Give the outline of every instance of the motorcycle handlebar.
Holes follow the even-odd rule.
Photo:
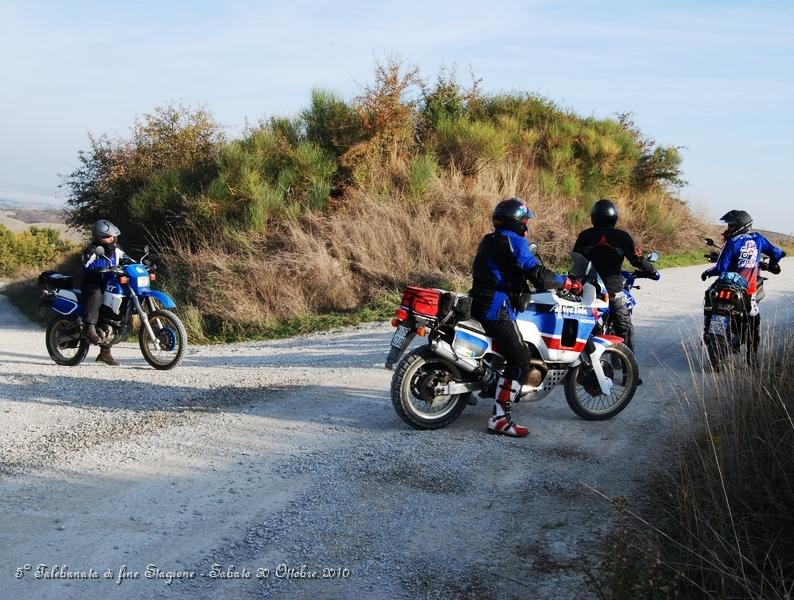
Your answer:
[[[773,274],[781,274],[781,268],[779,264],[770,264],[766,261],[762,261],[759,266],[760,270],[764,270],[769,272]]]

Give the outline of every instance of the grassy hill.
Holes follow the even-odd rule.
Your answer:
[[[498,199],[522,196],[537,214],[529,232],[548,262],[562,265],[577,233],[589,224],[589,206],[601,196],[616,200],[621,222],[642,245],[668,254],[698,246],[700,223],[674,193],[682,183],[678,150],[658,145],[625,116],[603,119],[581,117],[531,93],[483,95],[476,84],[461,87],[453,73],[441,72],[431,82],[396,63],[376,65],[374,82],[352,101],[320,88],[313,92],[309,105],[296,116],[265,119],[238,139],[228,139],[207,111],[174,106],[157,109],[134,124],[129,139],[90,138],[90,148],[79,155],[81,166],[65,179],[74,224],[88,225],[98,218],[109,218],[122,229],[126,248],[153,241],[166,267],[162,279],[187,312],[193,336],[228,338],[276,333],[285,322],[315,324],[322,315],[342,320],[378,303],[386,294],[408,283],[465,288],[476,243],[490,228],[490,212]]]

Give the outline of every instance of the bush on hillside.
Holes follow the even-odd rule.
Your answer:
[[[64,254],[73,250],[73,245],[62,239],[56,230],[48,228],[30,227],[18,233],[12,232],[0,224],[0,276],[13,276],[21,270],[28,267],[45,268],[62,259]]]
[[[117,139],[89,136],[90,149],[77,154],[81,165],[64,179],[62,185],[69,193],[68,203],[72,208],[70,223],[77,225],[89,225],[101,218],[108,218],[122,230],[126,244],[142,244],[146,238],[164,230],[182,227],[191,223],[194,196],[214,177],[217,168],[216,156],[224,141],[220,127],[204,109],[191,110],[182,106],[158,107],[134,123],[130,139]],[[139,194],[144,195],[133,203],[133,198]],[[164,192],[167,198],[159,199],[160,192]],[[140,222],[142,216],[153,219]]]

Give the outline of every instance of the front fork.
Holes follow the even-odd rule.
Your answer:
[[[586,344],[585,351],[580,355],[580,359],[584,362],[589,362],[598,382],[602,394],[609,396],[613,386],[613,381],[605,375],[601,361],[601,357],[608,346],[599,343],[595,343],[591,337]]]
[[[146,313],[142,308],[139,298],[135,294],[131,294],[131,299],[136,310],[148,334],[153,341],[157,339],[154,333]]]

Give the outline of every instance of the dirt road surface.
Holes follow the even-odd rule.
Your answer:
[[[702,295],[701,266],[664,270],[661,282],[643,282],[636,313],[638,357],[645,383],[624,412],[609,422],[584,422],[569,411],[560,388],[540,403],[517,405],[514,416],[530,428],[530,437],[518,440],[485,435],[490,403],[482,400],[444,431],[415,432],[398,419],[388,398],[391,373],[382,367],[392,329],[383,323],[280,341],[191,347],[180,368],[158,373],[144,362],[135,343],[124,344],[115,352],[123,364],[117,369],[94,363],[95,348],[79,368],[57,367],[47,356],[42,328],[27,321],[0,294],[0,598],[185,598],[588,598],[582,572],[615,519],[612,508],[583,485],[591,485],[611,497],[635,495],[645,476],[664,461],[664,448],[676,431],[670,416],[681,409],[675,391],[690,386],[690,370],[681,348],[699,335]],[[783,274],[770,279],[762,309],[766,327],[781,329],[794,320],[794,262],[783,261]]]

